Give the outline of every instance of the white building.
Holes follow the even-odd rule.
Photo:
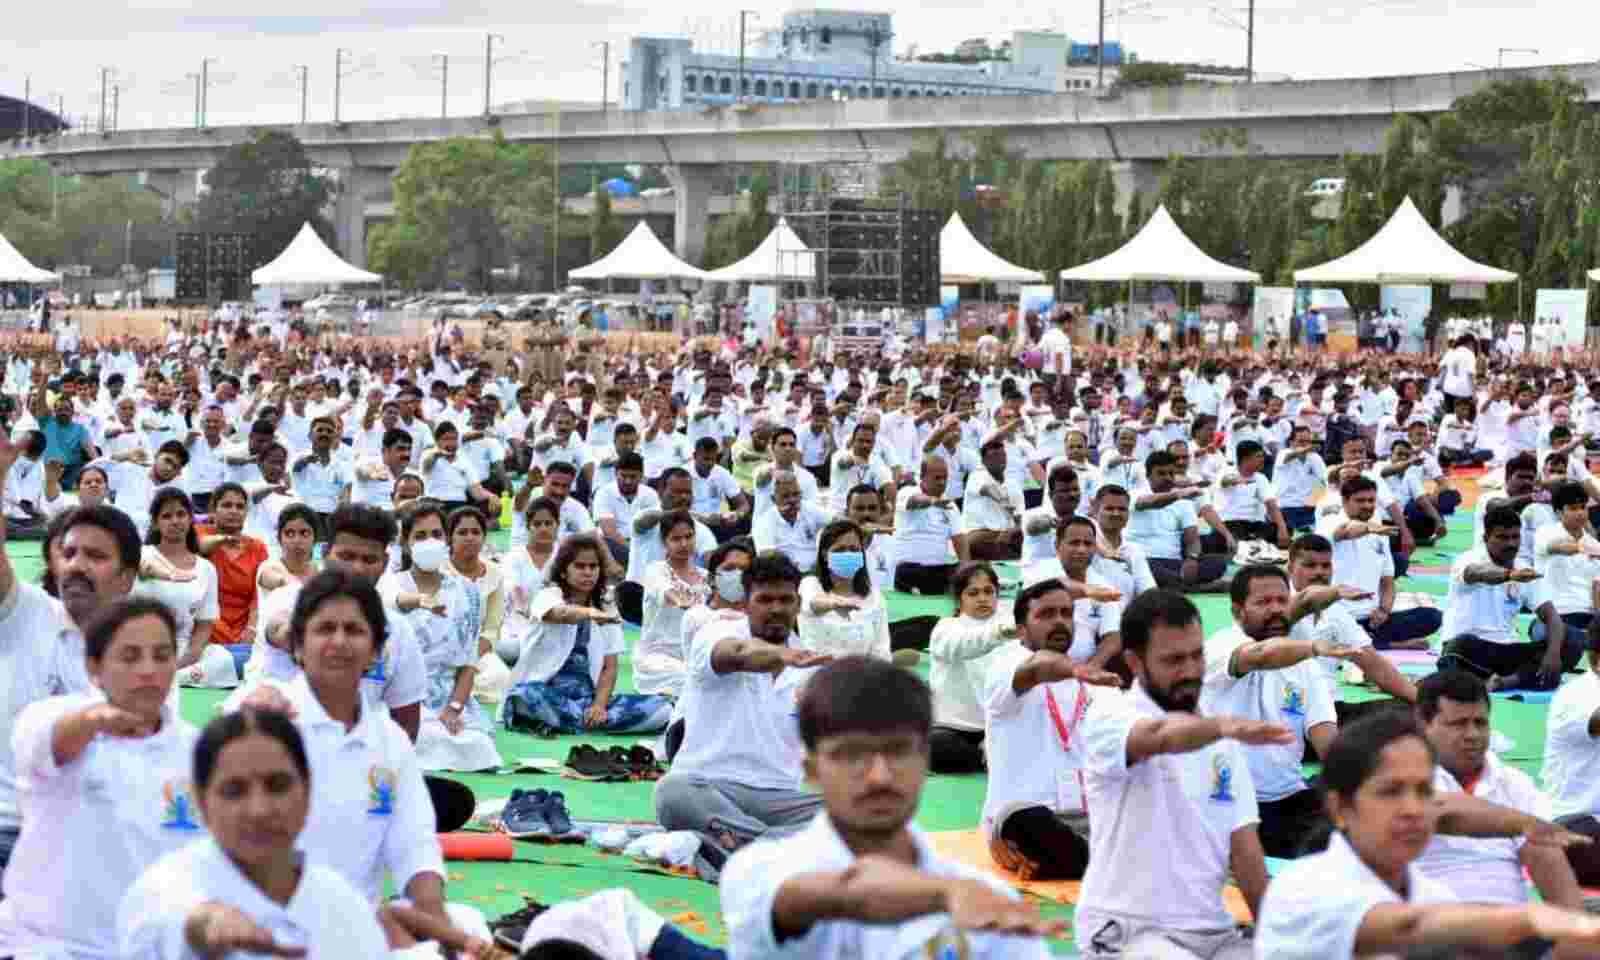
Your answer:
[[[891,55],[892,23],[891,14],[834,10],[796,10],[785,13],[781,27],[768,29],[756,37],[743,62],[743,99],[753,102],[776,103],[824,99],[1045,94],[1059,91],[1059,73],[1065,69],[1067,40],[1062,34],[1020,31],[1013,35],[1010,61],[967,63],[896,62]],[[621,102],[627,110],[671,110],[733,103],[740,99],[740,58],[733,54],[696,53],[687,38],[634,37],[622,67],[623,86]]]

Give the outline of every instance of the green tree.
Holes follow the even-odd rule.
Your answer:
[[[322,213],[337,193],[337,183],[314,167],[299,139],[279,131],[263,131],[245,143],[229,148],[205,175],[206,189],[195,206],[193,223],[205,230],[249,233],[255,236],[257,250],[269,258],[288,246],[304,224],[309,222],[325,242],[336,246],[335,231]]]
[[[59,256],[62,263],[87,264],[99,275],[112,275],[126,262],[144,270],[154,266],[172,249],[172,227],[163,222],[163,201],[128,176],[84,177],[72,178],[60,186],[55,227],[60,241]]]
[[[597,260],[612,250],[623,239],[623,227],[614,212],[610,192],[602,183],[595,191],[593,211],[590,217],[589,229],[591,258]]]
[[[1187,81],[1187,71],[1182,65],[1152,61],[1139,61],[1125,64],[1119,70],[1118,76],[1113,86],[1114,90],[1148,87],[1181,85]]]
[[[419,289],[434,283],[437,275],[436,269],[443,252],[425,242],[414,223],[391,223],[378,224],[367,234],[367,261],[370,268],[379,272],[398,286],[408,289]]]
[[[521,263],[533,276],[548,259],[555,211],[554,174],[546,151],[508,142],[497,130],[493,138],[456,138],[413,146],[395,177],[395,225],[410,233],[385,235],[378,263],[389,264],[388,256],[406,268],[413,268],[419,253],[426,252],[432,267],[426,281],[437,284],[449,279],[461,280],[480,290],[491,290],[491,270],[512,262]]]
[[[61,248],[60,232],[52,220],[52,171],[44,161],[33,159],[0,160],[0,231],[29,259],[41,264],[55,264],[58,260]]]

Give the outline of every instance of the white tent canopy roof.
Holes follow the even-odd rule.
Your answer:
[[[1383,283],[1405,284],[1442,283],[1500,283],[1517,280],[1517,274],[1471,260],[1455,249],[1428,224],[1408,196],[1385,225],[1356,250],[1323,264],[1295,271],[1296,283]]]
[[[54,282],[60,279],[58,274],[37,267],[25,258],[4,236],[0,234],[0,282],[41,284]]]
[[[1094,261],[1061,271],[1061,279],[1098,282],[1161,281],[1260,283],[1259,273],[1227,265],[1210,257],[1187,237],[1162,204],[1138,233],[1119,249]]]
[[[816,276],[815,254],[794,232],[785,219],[781,219],[751,254],[734,263],[709,273],[711,279],[728,282],[801,281],[815,280]]]
[[[1587,274],[1589,280],[1600,283],[1600,269],[1589,270]]]
[[[710,274],[680,259],[665,246],[645,222],[641,221],[616,248],[595,262],[568,272],[569,278],[590,280],[620,278],[631,279],[712,279]]]
[[[382,276],[360,269],[343,260],[327,247],[308,222],[306,223],[284,251],[275,259],[252,273],[252,283],[259,286],[270,286],[294,284],[367,284],[381,282]]]
[[[948,284],[977,283],[1040,283],[1045,279],[1040,272],[1015,265],[998,256],[978,241],[964,222],[959,213],[954,212],[940,233],[940,265],[942,282]]]

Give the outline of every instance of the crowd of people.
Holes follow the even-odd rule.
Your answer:
[[[1041,956],[1065,930],[974,866],[945,859],[913,822],[929,774],[986,774],[979,828],[995,867],[1023,879],[1082,881],[1072,928],[1086,957],[1321,958],[1396,954],[1426,946],[1530,957],[1600,955],[1600,922],[1583,914],[1581,884],[1599,884],[1600,687],[1577,667],[1600,654],[1600,485],[1586,458],[1600,437],[1600,388],[1589,354],[1487,351],[1465,331],[1441,354],[1252,351],[1212,339],[1158,351],[1074,343],[1065,313],[1037,343],[980,355],[901,344],[871,355],[785,351],[701,338],[660,354],[541,338],[492,360],[453,334],[413,341],[255,336],[246,317],[152,341],[86,337],[69,352],[20,335],[0,342],[0,511],[6,541],[38,541],[40,583],[17,576],[18,547],[0,552],[0,893],[0,956],[219,957],[235,952],[369,957],[440,948],[486,957],[493,934],[481,912],[451,901],[438,833],[463,820],[457,773],[501,768],[496,733],[652,735],[669,770],[653,788],[658,825],[699,839],[694,868],[719,885],[731,957]],[[526,957],[714,956],[622,890],[545,911],[513,943]],[[1490,691],[1553,691],[1542,788],[1490,750]],[[1474,543],[1453,559],[1443,606],[1400,588],[1419,550],[1444,539],[1471,477]],[[178,711],[181,686],[234,688],[209,725],[192,728]],[[948,616],[895,617],[892,599],[948,597]],[[1404,675],[1393,652],[1440,652],[1431,676]],[[1206,633],[1194,598],[1209,593],[1231,618]],[[1223,905],[1233,884],[1253,919],[1253,937]],[[1384,696],[1346,703],[1352,674]],[[546,824],[569,815],[539,791]]]

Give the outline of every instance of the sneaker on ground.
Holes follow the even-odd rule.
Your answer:
[[[501,821],[505,832],[514,838],[549,836],[553,831],[553,826],[545,813],[550,795],[543,788],[529,791],[514,790],[501,815]],[[570,820],[566,826],[570,831]]]
[[[544,797],[542,808],[543,819],[550,834],[558,837],[572,834],[574,827],[566,806],[564,795],[558,791],[551,791]],[[541,790],[535,793],[545,793]]]
[[[522,950],[522,943],[531,922],[548,909],[545,905],[527,899],[523,908],[496,919],[490,925],[496,945],[519,956]]]

